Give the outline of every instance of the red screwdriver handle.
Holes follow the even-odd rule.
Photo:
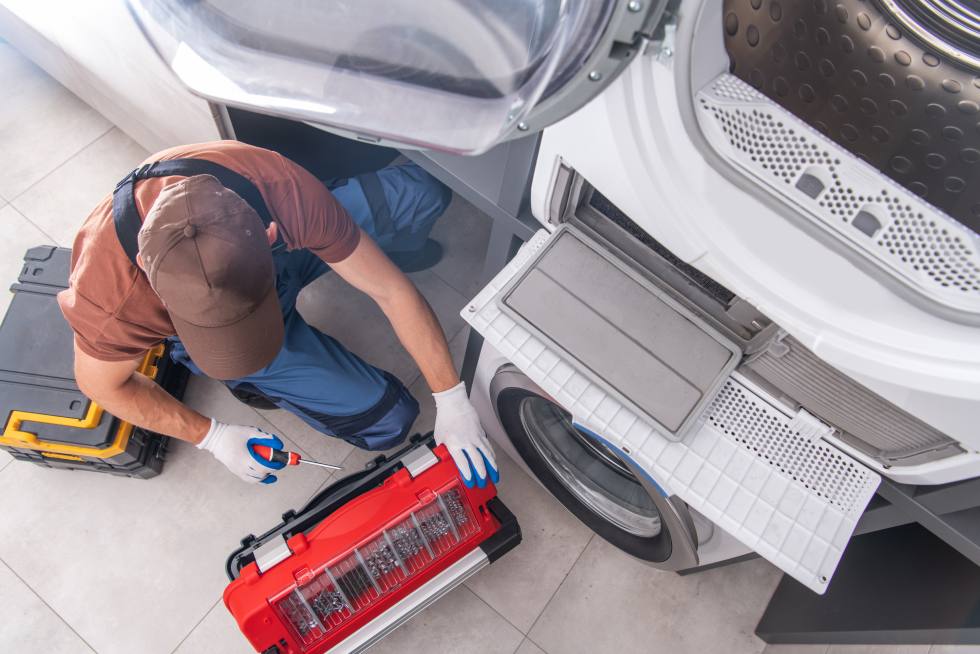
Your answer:
[[[258,456],[274,463],[278,463],[286,465],[298,465],[300,461],[300,457],[298,453],[275,449],[271,447],[262,445],[254,445],[252,448]]]

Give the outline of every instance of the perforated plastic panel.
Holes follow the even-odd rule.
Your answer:
[[[881,478],[823,441],[811,441],[792,428],[792,418],[731,377],[711,403],[702,426],[682,440],[672,442],[657,432],[649,418],[634,412],[604,390],[588,372],[562,356],[546,339],[537,337],[498,308],[501,290],[528,265],[550,237],[545,231],[537,233],[461,314],[494,347],[568,410],[577,421],[596,432],[633,459],[668,493],[678,495],[689,505],[814,591],[823,594],[858,520]]]
[[[722,74],[697,94],[698,120],[708,141],[719,154],[804,216],[890,274],[896,280],[937,302],[959,311],[980,314],[980,238],[958,222],[889,179],[825,137],[733,75]]]

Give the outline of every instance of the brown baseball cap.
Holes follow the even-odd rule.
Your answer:
[[[217,379],[235,379],[254,373],[272,362],[283,344],[284,325],[276,289],[274,263],[263,223],[252,207],[211,175],[196,175],[163,188],[148,213],[138,236],[140,259],[151,286],[164,303],[177,333],[195,364],[206,374]]]

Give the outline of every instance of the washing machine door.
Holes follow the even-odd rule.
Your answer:
[[[668,0],[431,0],[338,0],[269,2],[265,0],[127,0],[135,19],[162,58],[191,90],[214,101],[324,125],[369,141],[477,154],[508,138],[540,129],[577,109],[591,99],[632,60],[658,25]]]
[[[493,407],[508,437],[524,461],[545,487],[572,513],[606,540],[628,553],[661,569],[678,570],[694,567],[698,564],[696,529],[686,504],[675,496],[670,496],[625,453],[603,440],[600,436],[573,424],[571,415],[545,393],[515,366],[508,364],[498,370],[490,383],[490,394]]]

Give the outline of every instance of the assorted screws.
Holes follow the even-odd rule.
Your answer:
[[[393,585],[398,585],[405,574],[410,574],[428,561],[415,561],[415,557],[425,554],[438,556],[447,546],[439,540],[449,536],[458,538],[459,533],[470,531],[466,527],[472,520],[467,506],[459,490],[454,488],[440,495],[438,501],[425,507],[402,522],[386,531],[387,538],[381,537],[372,544],[358,549],[340,563],[330,568],[332,575],[325,573],[317,578],[325,589],[312,596],[299,596],[304,590],[298,589],[278,603],[280,610],[296,629],[301,638],[320,638],[318,634],[343,617],[342,611],[356,609],[371,601],[369,593],[385,592]],[[386,577],[400,572],[404,573],[399,578]],[[313,588],[305,586],[307,592]]]

